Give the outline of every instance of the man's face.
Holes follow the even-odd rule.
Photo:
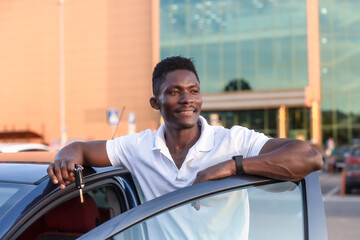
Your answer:
[[[202,101],[200,90],[200,84],[194,73],[188,70],[176,70],[166,74],[165,81],[160,86],[159,94],[157,98],[158,102],[158,108],[162,115],[167,126],[177,129],[188,129],[197,126],[197,122],[201,111]]]

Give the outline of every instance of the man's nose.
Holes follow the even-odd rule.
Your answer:
[[[180,96],[180,102],[183,103],[192,103],[194,99],[193,100],[193,95],[190,93],[185,91],[181,93]]]

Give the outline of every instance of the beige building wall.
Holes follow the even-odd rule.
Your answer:
[[[320,51],[319,28],[319,17],[318,0],[307,0],[307,27],[308,61],[308,74],[309,88],[312,92],[311,107],[311,132],[312,142],[317,144],[321,144],[322,140],[321,121],[321,110],[320,106],[321,100],[321,77],[320,70],[321,66],[320,61]]]
[[[151,76],[153,67],[159,56],[158,32],[151,30],[158,29],[158,16],[152,16],[159,13],[153,11],[159,0],[150,1],[134,0],[130,3],[125,0],[64,0],[63,5],[64,43],[65,121],[68,139],[107,139],[112,137],[112,129],[107,123],[107,110],[111,108],[121,109],[125,108],[116,136],[128,134],[127,116],[130,111],[136,113],[136,131],[159,127],[159,113],[150,108],[148,100],[151,96]],[[60,5],[58,0],[1,0],[0,6],[0,130],[30,130],[45,134],[45,140],[49,141],[60,138],[60,63],[59,59],[60,29]]]

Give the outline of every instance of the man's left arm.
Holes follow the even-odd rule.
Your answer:
[[[259,155],[243,159],[242,163],[245,174],[258,175],[283,180],[291,180],[293,181],[302,179],[311,172],[319,170],[323,167],[323,162],[321,154],[307,143],[299,140],[275,138],[267,141],[260,151]],[[195,181],[193,184],[209,180],[226,177],[231,175],[235,175],[236,171],[235,161],[232,159],[216,165],[199,172]]]

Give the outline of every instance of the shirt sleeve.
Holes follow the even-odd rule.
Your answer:
[[[122,166],[120,159],[117,155],[116,152],[116,146],[117,142],[116,139],[111,139],[113,140],[107,140],[106,145],[106,149],[108,157],[112,165],[116,167],[121,166]]]
[[[122,166],[126,168],[131,172],[134,170],[134,165],[138,162],[140,157],[138,152],[143,148],[149,148],[152,141],[152,133],[149,129],[141,132],[119,137],[112,140],[107,140],[106,145],[106,149],[108,157],[112,165],[116,167]]]
[[[236,144],[239,149],[239,152],[243,152],[246,153],[244,157],[250,157],[259,155],[259,153],[265,144],[270,138],[265,135],[265,134],[254,131],[244,127],[239,126],[235,126],[231,128],[231,135],[234,140],[234,144]]]
[[[116,167],[122,166],[130,170],[131,172],[131,167],[129,163],[129,159],[132,159],[134,153],[133,149],[135,145],[133,141],[134,141],[136,137],[134,134],[130,135],[129,135],[116,138],[112,140],[107,140],[106,144],[106,148],[108,156],[109,159],[112,165]]]

